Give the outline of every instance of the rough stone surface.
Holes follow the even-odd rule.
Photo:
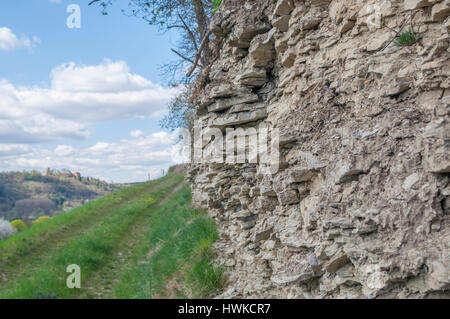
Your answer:
[[[412,10],[420,8],[425,7],[432,5],[432,2],[428,0],[405,0],[404,4],[404,8],[407,10]]]
[[[229,284],[219,298],[450,298],[450,106],[449,1],[419,0],[366,1],[358,0],[241,0],[224,0],[210,27],[220,44],[220,53],[207,73],[195,103],[206,126],[224,129],[231,127],[251,128],[264,123],[272,130],[279,129],[280,160],[278,171],[268,175],[259,164],[191,163],[188,176],[192,182],[194,204],[206,210],[216,221],[220,230],[220,239],[216,244],[217,255],[228,271]],[[411,12],[416,9],[411,22],[422,35],[420,43],[406,47],[398,47],[393,43],[394,31],[403,25],[410,26]],[[375,3],[388,28],[367,23]]]
[[[444,20],[449,17],[450,11],[450,2],[449,0],[445,0],[441,2],[436,4],[432,7],[432,13],[431,11],[432,19],[432,20],[436,22],[440,22]]]

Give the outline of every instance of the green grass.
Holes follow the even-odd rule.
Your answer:
[[[86,225],[104,213],[125,202],[131,198],[145,192],[150,188],[160,183],[162,180],[158,180],[132,187],[125,188],[82,206],[75,209],[69,213],[55,216],[49,221],[43,223],[39,223],[16,235],[0,242],[0,267],[12,257],[15,258],[18,256],[25,257],[33,252],[43,245],[46,245],[48,240],[68,231],[72,230],[78,225]]]
[[[206,297],[223,286],[224,282],[222,268],[214,265],[210,250],[212,243],[216,241],[218,237],[216,225],[201,212],[191,207],[190,200],[191,196],[189,188],[185,186],[159,210],[152,220],[147,243],[143,243],[139,255],[135,259],[134,264],[122,277],[120,282],[115,287],[115,297],[124,298],[184,297],[183,296],[200,298]],[[167,291],[167,284],[169,280],[177,281],[177,286],[182,288],[177,291]]]
[[[394,43],[398,46],[409,46],[414,44],[422,39],[422,35],[419,34],[413,31],[404,31],[400,36],[396,37]]]
[[[161,296],[178,297],[183,296],[206,297],[218,289],[223,285],[222,268],[214,266],[210,248],[211,244],[218,238],[216,224],[201,212],[191,207],[191,194],[187,185],[174,193],[174,189],[183,182],[183,175],[171,174],[159,180],[123,189],[68,213],[38,224],[4,241],[0,241],[1,269],[8,269],[6,283],[0,282],[0,298],[91,298],[95,297],[124,298],[149,298]],[[66,287],[66,267],[71,264],[76,264],[81,267],[82,289],[70,289]],[[113,287],[111,291],[104,289],[109,286]]]

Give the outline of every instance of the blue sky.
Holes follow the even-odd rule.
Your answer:
[[[136,18],[124,16],[120,10],[126,7],[127,1],[117,1],[120,5],[113,6],[105,17],[98,6],[87,6],[88,0],[1,0],[0,5],[0,171],[43,169],[47,167],[79,171],[83,174],[117,182],[143,181],[149,174],[154,177],[173,163],[171,155],[175,148],[172,134],[160,130],[158,123],[167,110],[167,102],[179,91],[166,87],[167,79],[161,73],[160,66],[176,58],[169,49],[177,40],[176,34],[161,34],[157,29]],[[81,28],[67,28],[66,21],[70,14],[65,11],[69,4],[78,4],[81,9]]]

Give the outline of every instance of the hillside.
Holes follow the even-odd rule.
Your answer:
[[[213,265],[209,247],[218,237],[216,226],[205,214],[192,208],[190,190],[182,174],[170,173],[161,179],[125,188],[91,202],[68,213],[55,216],[49,220],[37,224],[5,240],[0,240],[0,298],[112,298],[207,297],[223,285],[222,269]],[[67,266],[77,264],[81,270],[81,289],[69,289],[66,285],[66,279],[70,274],[66,272]]]
[[[94,178],[84,177],[67,172],[54,172],[50,171],[44,174],[34,171],[32,172],[18,172],[0,173],[0,217],[10,220],[16,219],[31,220],[43,215],[51,216],[60,211],[67,211],[120,188],[120,185],[109,184],[103,181]]]

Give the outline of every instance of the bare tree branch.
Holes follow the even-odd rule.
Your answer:
[[[190,62],[192,64],[195,62],[191,59],[186,57],[174,49],[172,47],[171,51],[173,52],[181,58],[186,61]]]
[[[179,18],[183,24],[185,28],[185,29],[188,33],[193,43],[195,50],[198,51],[198,47],[196,39],[194,34],[188,26],[184,19],[183,18],[180,14],[178,14]]]
[[[190,39],[193,45],[195,50],[196,50],[197,52],[198,48],[197,42],[193,33],[186,24],[182,25],[171,25],[167,26],[168,29],[179,28],[183,29],[187,32]],[[183,22],[184,24],[184,21]]]
[[[199,49],[196,54],[196,55],[195,59],[191,68],[185,76],[189,78],[191,76],[197,67],[202,54],[202,52],[206,45],[209,41],[209,36],[211,35],[211,31],[208,31],[202,41]]]

